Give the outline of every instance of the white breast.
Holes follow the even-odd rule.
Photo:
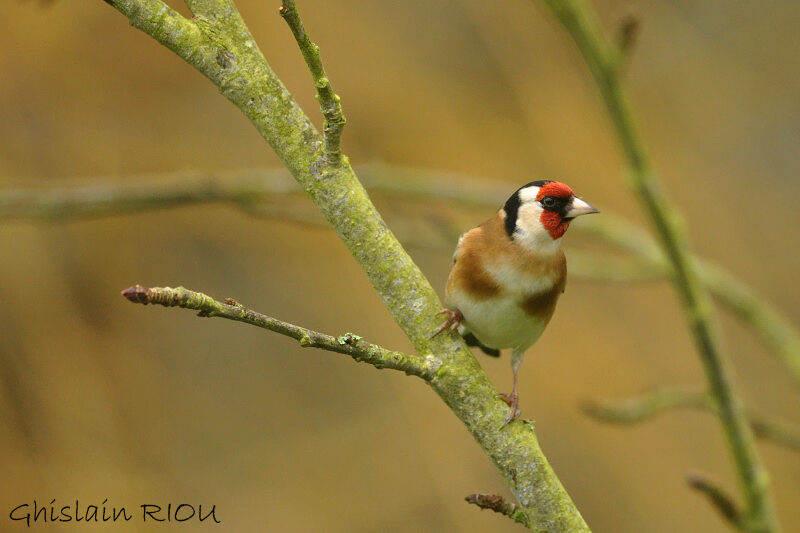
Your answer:
[[[521,350],[525,350],[535,342],[545,329],[546,323],[529,315],[520,307],[518,298],[506,295],[485,300],[472,299],[462,291],[456,291],[448,297],[447,306],[461,310],[464,317],[463,324],[486,346],[499,349],[514,348]]]
[[[509,265],[507,262],[490,263],[483,266],[498,286],[503,288],[504,293],[516,298],[520,301],[533,294],[542,293],[552,289],[555,283],[555,279],[552,276],[540,274],[536,274],[530,271],[522,271]]]
[[[460,310],[463,316],[462,324],[478,338],[487,347],[499,349],[513,348],[517,352],[522,352],[534,343],[542,333],[550,317],[547,311],[533,315],[525,311],[524,306],[531,310],[530,304],[537,295],[552,299],[556,285],[561,285],[564,272],[563,257],[556,242],[549,247],[540,247],[533,253],[516,241],[516,233],[514,242],[498,241],[487,237],[487,232],[504,232],[499,218],[470,231],[460,240],[455,257],[456,262],[449,278],[444,302],[448,308]]]

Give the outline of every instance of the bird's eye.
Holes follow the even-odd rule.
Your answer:
[[[553,197],[547,196],[549,197],[545,197],[542,201],[542,205],[546,208],[551,208],[555,207],[556,203],[556,201]]]

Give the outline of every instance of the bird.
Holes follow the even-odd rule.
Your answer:
[[[513,377],[512,392],[499,395],[511,408],[504,427],[520,416],[517,377],[525,352],[538,340],[553,315],[558,299],[565,289],[567,270],[566,258],[561,246],[561,240],[573,219],[579,216],[600,212],[596,208],[579,198],[569,186],[558,181],[538,180],[522,186],[511,195],[495,216],[460,236],[453,257],[453,264],[446,283],[443,314],[448,317],[432,336],[436,336],[445,330],[458,331],[468,345],[477,347],[489,355],[498,357],[501,349],[510,348]]]

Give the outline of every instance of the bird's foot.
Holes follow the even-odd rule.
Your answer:
[[[510,411],[508,417],[502,427],[504,427],[520,416],[521,412],[518,406],[518,402],[519,398],[517,393],[514,391],[510,393],[501,393],[497,396],[504,401],[510,408]]]
[[[443,331],[448,328],[452,331],[457,329],[460,325],[463,318],[462,313],[458,310],[443,309],[438,315],[447,315],[447,319],[445,321],[431,336],[432,338],[438,335]]]

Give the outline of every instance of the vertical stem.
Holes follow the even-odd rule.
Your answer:
[[[690,258],[689,246],[679,214],[663,194],[657,179],[653,172],[634,122],[625,90],[620,81],[618,69],[620,58],[619,51],[607,41],[593,12],[583,0],[544,0],[575,41],[597,84],[605,103],[630,169],[630,183],[642,202],[675,273],[673,280],[682,302],[686,318],[703,365],[711,394],[718,407],[719,418],[731,452],[746,505],[741,524],[745,530],[763,532],[778,531],[779,527],[773,510],[766,471],[762,466],[755,448],[753,434],[747,422],[742,404],[734,392],[732,381],[726,360],[720,352],[713,328],[710,299],[706,290],[699,282],[695,267]]]

